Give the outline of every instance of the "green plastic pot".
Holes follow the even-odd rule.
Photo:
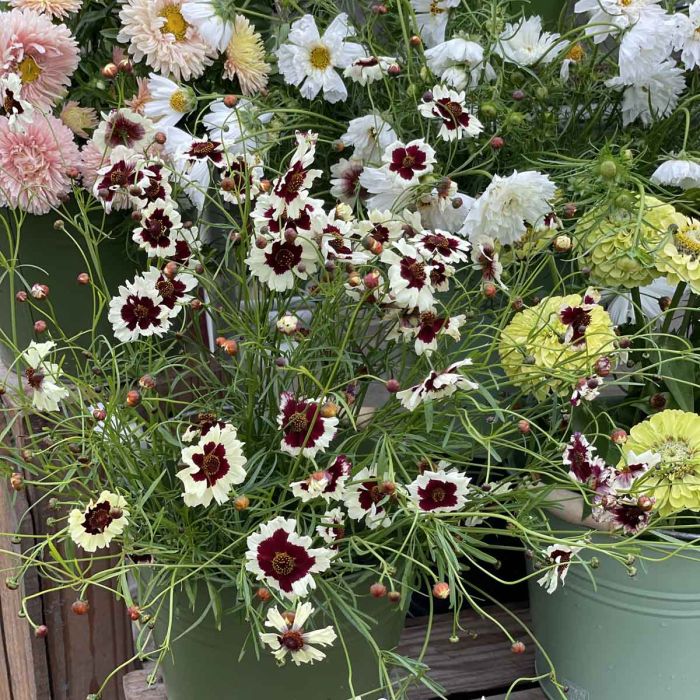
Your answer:
[[[352,669],[352,690],[349,679],[348,662],[340,638],[330,647],[325,647],[326,659],[312,664],[294,665],[289,657],[285,666],[279,666],[267,647],[261,648],[259,660],[250,639],[251,627],[240,613],[223,613],[219,630],[211,609],[205,614],[209,600],[205,585],[199,585],[200,592],[193,610],[184,592],[175,592],[171,637],[173,641],[162,666],[168,700],[188,700],[218,698],[229,700],[288,700],[302,697],[306,700],[348,700],[360,696],[365,700],[376,700],[387,695],[381,689],[378,661],[373,648],[359,631],[346,623],[336,630],[343,639]],[[384,599],[375,599],[368,595],[358,598],[359,610],[374,619],[372,635],[380,650],[392,650],[397,646],[405,620],[405,613]],[[310,622],[315,629],[334,623],[323,614],[323,603],[315,600],[316,613]],[[157,639],[163,640],[167,622],[166,615],[160,614],[155,629]],[[227,595],[225,589],[221,594],[224,611]],[[230,589],[228,594],[232,603],[234,594]]]
[[[107,320],[107,306],[109,299],[126,279],[132,279],[139,268],[136,246],[132,243],[124,225],[128,213],[118,213],[104,219],[100,211],[91,216],[87,232],[81,233],[68,224],[65,230],[56,230],[53,223],[60,218],[56,213],[43,216],[26,216],[19,230],[10,211],[0,212],[4,224],[0,230],[0,329],[7,341],[0,340],[0,357],[6,362],[13,362],[16,352],[8,343],[21,351],[32,340],[66,337],[79,346],[88,347],[96,335],[102,333],[111,338],[111,327]],[[49,297],[42,301],[31,300],[23,303],[15,301],[15,294],[22,290],[28,292],[33,283],[47,284],[50,290]],[[40,337],[35,334],[33,325],[39,319],[47,321],[47,332]],[[85,271],[92,281],[90,285],[78,285],[77,276]],[[77,209],[74,205],[68,208],[71,215],[75,215]],[[95,325],[92,320],[97,310],[101,310]]]
[[[700,548],[690,547],[678,555],[661,560],[677,546],[655,543],[641,546],[642,554],[658,561],[648,562],[638,559],[636,576],[630,577],[624,567],[605,556],[597,555],[600,567],[594,571],[595,587],[584,567],[571,565],[564,585],[550,595],[531,578],[530,599],[534,634],[552,662],[559,683],[569,688],[565,696],[548,680],[542,682],[543,691],[550,700],[689,700],[700,696],[700,665],[698,661],[698,633],[700,629]],[[538,674],[548,674],[551,668],[539,650],[536,661]],[[575,526],[553,517],[551,526],[558,531],[576,530]],[[595,535],[599,542],[610,541],[610,535]]]

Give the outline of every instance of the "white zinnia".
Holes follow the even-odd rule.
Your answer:
[[[545,216],[552,211],[551,201],[557,188],[548,176],[536,171],[514,172],[510,176],[504,177],[496,175],[484,192],[474,203],[467,216],[461,232],[468,237],[473,244],[484,238],[491,238],[504,244],[517,243],[527,230],[526,222],[533,226],[541,223]]]
[[[494,47],[494,52],[506,61],[522,66],[531,66],[538,62],[549,63],[555,59],[559,49],[564,48],[564,44],[559,41],[561,35],[543,31],[541,16],[532,16],[526,19],[522,19],[518,24],[508,23]]]
[[[287,84],[298,86],[303,97],[312,100],[322,91],[324,99],[331,104],[347,99],[347,90],[336,68],[346,68],[356,59],[366,54],[362,45],[345,41],[353,33],[348,24],[348,16],[342,12],[334,19],[321,37],[312,15],[306,15],[293,23],[286,43],[277,50],[278,67]]]

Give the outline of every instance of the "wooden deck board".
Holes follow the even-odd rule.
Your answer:
[[[506,637],[491,620],[480,618],[471,612],[463,614],[460,618],[459,642],[449,642],[452,632],[452,616],[444,615],[435,617],[429,646],[424,661],[431,668],[430,677],[447,689],[448,696],[457,700],[482,694],[488,700],[504,700],[506,691],[510,684],[518,678],[532,676],[534,667],[534,646],[528,643],[517,622],[500,610],[488,612],[515,637],[526,641],[526,653],[519,655],[513,654]],[[160,683],[151,689],[146,686],[147,670],[129,673],[124,680],[126,700],[167,700],[164,686]],[[399,653],[409,657],[417,657],[422,646],[426,631],[425,619],[416,618],[408,621],[399,646]],[[525,689],[510,694],[509,700],[544,700],[544,696],[538,688]],[[419,687],[410,692],[410,700],[429,700],[435,696],[427,688]],[[514,606],[512,612],[529,626],[529,610],[524,606]]]

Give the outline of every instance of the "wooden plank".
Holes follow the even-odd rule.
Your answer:
[[[460,615],[459,641],[451,643],[452,627],[452,615],[441,615],[434,618],[429,647],[423,660],[430,669],[430,677],[445,687],[449,696],[457,698],[481,693],[493,700],[504,698],[504,692],[515,679],[534,675],[534,644],[526,644],[526,653],[518,655],[512,653],[508,639],[491,620],[480,618],[471,611]],[[126,700],[167,700],[164,688],[161,684],[151,689],[146,688],[147,670],[130,673],[125,679]],[[408,619],[398,650],[403,655],[413,658],[417,657],[423,644],[427,628],[425,618]],[[489,613],[516,638],[527,639],[518,622],[499,609],[489,609]],[[544,696],[539,689],[525,689],[512,694],[508,700],[543,700]],[[427,688],[417,687],[409,692],[409,700],[428,700],[435,697]],[[512,607],[512,612],[528,626],[530,622],[529,609],[523,605]]]

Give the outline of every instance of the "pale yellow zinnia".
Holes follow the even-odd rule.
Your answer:
[[[242,94],[249,96],[263,89],[267,84],[270,66],[265,60],[265,51],[262,38],[247,18],[241,15],[235,15],[233,34],[226,51],[226,60],[224,66],[224,77],[232,80],[237,77],[240,85]]]

